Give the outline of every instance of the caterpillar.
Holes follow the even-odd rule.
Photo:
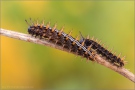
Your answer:
[[[119,67],[123,67],[125,63],[124,61],[125,57],[125,56],[122,58],[120,58],[120,54],[117,56],[110,51],[105,48],[101,45],[99,43],[96,39],[95,41],[93,36],[92,40],[91,38],[90,40],[88,35],[87,38],[85,38],[81,35],[82,40],[81,38],[80,43],[84,42],[84,45],[87,49],[87,47],[91,46],[91,48],[95,50],[95,52],[103,57],[105,57],[107,61],[113,64],[114,65],[115,65]]]
[[[61,30],[57,30],[56,27],[57,26],[56,23],[52,29],[50,26],[50,21],[45,27],[44,22],[43,20],[42,24],[38,24],[38,20],[37,23],[33,24],[34,23],[30,24],[26,21],[28,20],[25,20],[28,25],[29,25],[28,29],[28,33],[33,36],[38,37],[41,39],[45,39],[52,43],[62,46],[64,48],[69,50],[69,52],[73,52],[77,54],[78,55],[82,56],[88,59],[89,60],[94,61],[94,52],[92,51],[90,46],[86,48],[85,46],[84,48],[84,42],[80,43],[79,40],[78,36],[75,38],[72,37],[71,34],[72,31],[67,34],[63,32],[64,27],[61,28]],[[30,20],[31,22],[31,19]]]
[[[25,20],[28,25],[29,25],[28,29],[28,33],[33,36],[38,37],[41,39],[43,39],[47,40],[52,43],[62,46],[64,48],[69,50],[69,52],[73,52],[88,59],[88,60],[95,61],[95,55],[97,54],[102,56],[100,57],[105,57],[107,61],[114,65],[118,67],[123,67],[124,65],[124,57],[122,58],[119,57],[121,56],[117,56],[112,53],[101,45],[96,41],[92,39],[89,39],[89,37],[85,38],[84,38],[81,33],[81,39],[79,40],[78,36],[75,38],[72,37],[71,34],[72,31],[71,31],[67,34],[63,32],[64,27],[61,28],[61,30],[57,30],[56,28],[57,26],[55,23],[54,27],[51,28],[50,26],[50,22],[47,23],[47,25],[44,25],[44,19],[43,21],[40,25],[38,22],[37,20],[37,22],[33,24],[31,20],[30,18],[31,24],[28,23],[27,20]]]

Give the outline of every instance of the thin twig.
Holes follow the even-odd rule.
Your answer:
[[[27,34],[25,34],[13,31],[4,29],[1,29],[0,31],[0,35],[1,35],[17,39],[25,41],[34,43],[43,45],[48,46],[59,49],[59,50],[63,50],[64,51],[69,52],[69,50],[61,48],[63,47],[61,46],[55,45],[52,43],[46,40],[42,40],[38,38],[33,37]],[[119,68],[118,67],[113,65],[102,58],[101,56],[97,55],[95,57],[97,63],[98,63],[102,65],[115,71],[125,77],[129,79],[130,80],[135,83],[135,75],[134,74],[123,67]],[[75,54],[74,52],[73,54]]]

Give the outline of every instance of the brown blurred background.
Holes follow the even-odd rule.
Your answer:
[[[58,27],[56,28],[60,29],[64,24],[66,33],[73,29],[73,36],[77,36],[80,30],[84,36],[90,35],[91,37],[94,36],[99,39],[107,45],[110,50],[113,46],[114,48],[113,52],[117,51],[117,54],[122,53],[123,57],[125,54],[127,63],[124,67],[128,69],[134,73],[134,1],[6,1],[2,0],[1,3],[1,28],[7,29],[19,32],[26,33],[27,35],[27,30],[28,26],[24,20],[31,18],[36,21],[37,17],[40,21],[44,19],[46,24],[50,20],[52,27],[57,21]],[[80,57],[75,58],[75,55],[52,48],[22,41],[2,36],[1,37],[1,79],[2,89],[9,89],[7,90],[16,89],[71,89],[75,90],[94,89],[133,89],[135,84],[124,77],[113,71],[107,68],[96,63],[91,63],[93,62],[86,63],[86,59],[82,59],[82,62]]]

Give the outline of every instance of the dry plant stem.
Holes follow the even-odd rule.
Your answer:
[[[55,45],[52,43],[46,40],[41,39],[33,37],[30,35],[17,32],[9,30],[3,29],[0,30],[0,35],[1,35],[17,39],[22,40],[28,42],[30,42],[43,45],[48,46],[59,49],[60,50],[62,50],[68,52],[70,51],[66,49],[63,50],[62,46]],[[135,83],[135,75],[134,74],[123,67],[121,68],[119,68],[111,64],[98,55],[95,56],[95,61],[100,64],[113,70],[125,77],[129,79],[130,80]],[[74,52],[73,54],[75,54]]]

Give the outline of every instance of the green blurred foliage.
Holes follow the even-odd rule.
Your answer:
[[[27,19],[32,18],[33,22],[38,19],[40,22],[44,19],[46,24],[49,20],[52,26],[57,22],[59,30],[64,24],[66,33],[73,29],[73,36],[77,36],[80,30],[84,36],[90,35],[91,37],[94,36],[100,40],[104,43],[105,41],[106,46],[109,46],[109,49],[113,47],[117,54],[121,52],[122,54],[126,56],[126,60],[129,63],[125,65],[125,68],[129,68],[131,72],[134,72],[134,1],[1,1],[1,27],[6,29],[13,30],[18,32],[27,33],[28,26],[24,20]],[[1,39],[1,65],[2,73],[1,71],[2,83],[2,88],[8,88],[13,89],[18,87],[21,88],[27,88],[50,89],[71,89],[75,90],[82,89],[82,90],[87,89],[134,89],[134,84],[130,81],[117,73],[105,67],[93,62],[86,63],[86,59],[83,59],[80,57],[75,58],[76,56],[66,52],[61,51],[56,49],[35,44],[22,41],[16,40],[2,36]]]

